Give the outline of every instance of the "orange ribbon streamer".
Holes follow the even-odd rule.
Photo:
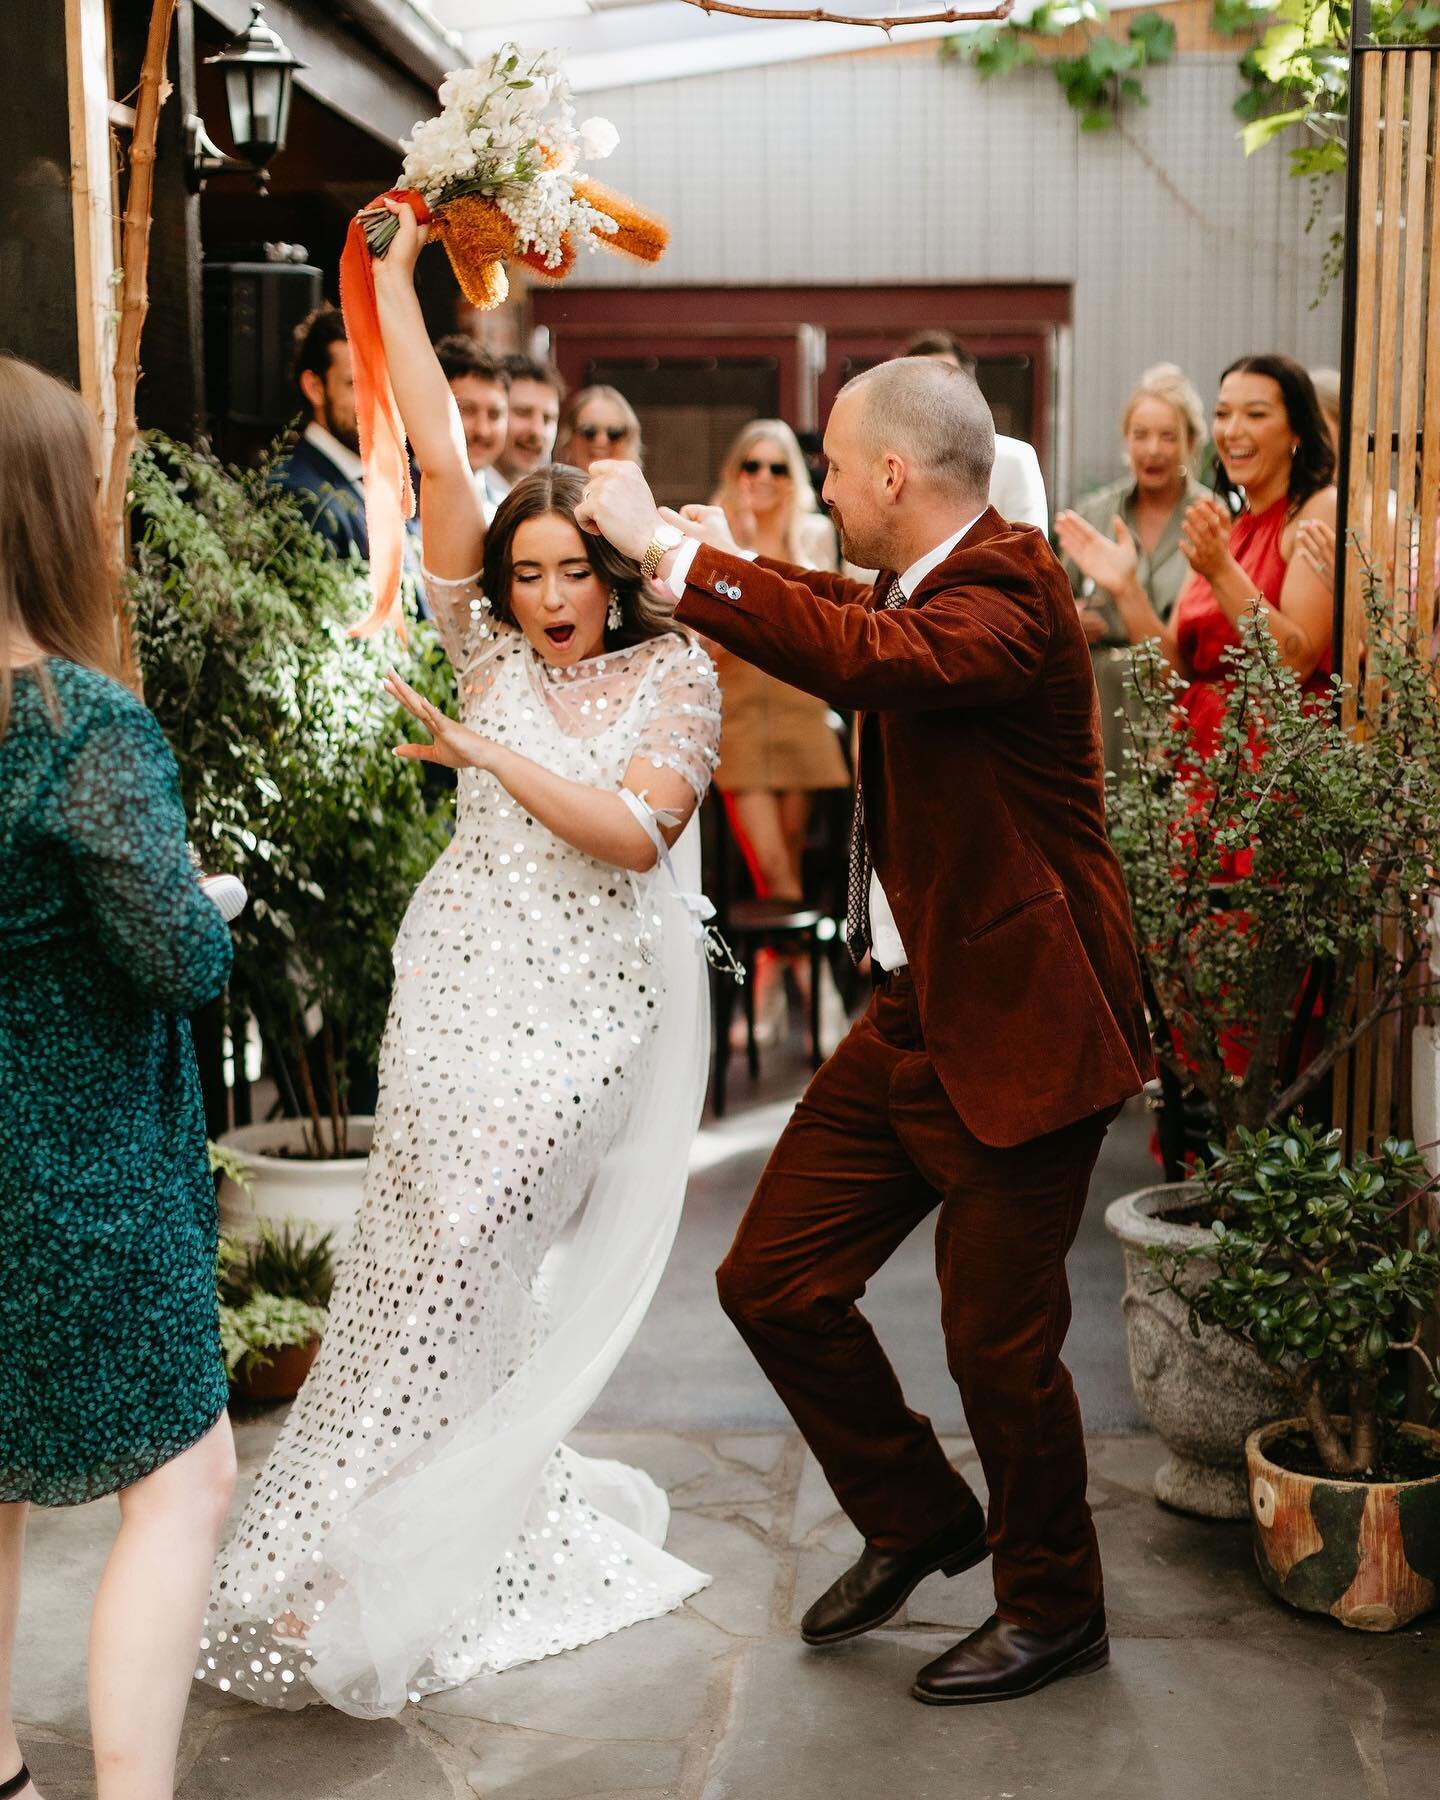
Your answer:
[[[350,636],[371,636],[391,622],[404,632],[398,601],[406,520],[414,515],[415,501],[404,428],[392,388],[379,325],[371,251],[359,216],[350,222],[340,264],[340,300],[352,357],[357,425],[369,543],[372,608],[365,620],[351,628]],[[430,222],[431,212],[423,197],[413,190],[390,190],[371,204],[378,207],[386,198],[409,206],[421,224]]]

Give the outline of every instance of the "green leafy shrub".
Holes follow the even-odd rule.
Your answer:
[[[1411,1231],[1412,1207],[1433,1184],[1413,1143],[1388,1138],[1377,1153],[1343,1164],[1340,1131],[1315,1132],[1293,1116],[1283,1129],[1238,1130],[1232,1149],[1219,1149],[1204,1179],[1206,1195],[1220,1213],[1205,1244],[1179,1253],[1153,1245],[1149,1251],[1167,1286],[1189,1304],[1192,1330],[1216,1325],[1290,1380],[1324,1468],[1337,1475],[1372,1475],[1382,1455],[1382,1385],[1389,1357],[1400,1352],[1422,1360],[1434,1399],[1440,1400],[1438,1373],[1421,1340],[1421,1323],[1440,1297],[1440,1257],[1428,1230]],[[1184,1284],[1185,1264],[1198,1259],[1212,1261],[1218,1272],[1197,1289]],[[1334,1418],[1327,1397],[1345,1394],[1348,1418]]]
[[[279,1226],[267,1222],[253,1242],[244,1243],[222,1235],[216,1260],[222,1352],[230,1379],[243,1379],[270,1362],[278,1349],[307,1345],[323,1333],[334,1276],[330,1233],[318,1236],[288,1222]]]
[[[221,1348],[227,1374],[231,1381],[244,1380],[273,1361],[276,1352],[286,1348],[307,1346],[323,1333],[326,1320],[326,1309],[295,1299],[260,1293],[238,1306],[222,1305],[220,1315]]]
[[[425,785],[420,767],[392,755],[404,731],[380,683],[392,660],[422,693],[444,705],[451,684],[432,629],[412,623],[408,651],[389,638],[351,639],[346,629],[366,611],[362,565],[339,561],[308,525],[299,499],[268,484],[264,470],[236,471],[186,446],[152,435],[138,452],[132,478],[137,541],[128,597],[147,698],[177,756],[194,842],[208,869],[243,876],[252,902],[234,925],[237,954],[231,994],[258,1020],[287,1111],[306,1120],[312,1154],[345,1154],[346,1068],[351,1060],[374,1061],[392,982],[391,947],[410,894],[446,841],[450,801]],[[319,1076],[312,1073],[305,1022],[315,1008],[321,1018]]]
[[[1156,1054],[1211,1102],[1225,1140],[1285,1117],[1320,1086],[1337,1057],[1390,1019],[1420,971],[1428,967],[1430,913],[1440,852],[1440,724],[1424,657],[1389,621],[1382,598],[1371,592],[1365,732],[1346,730],[1332,705],[1306,697],[1263,623],[1251,615],[1229,660],[1234,685],[1216,749],[1198,758],[1170,673],[1154,643],[1131,651],[1134,706],[1125,775],[1109,784],[1110,836],[1125,873],[1140,956],[1163,1021]],[[1301,984],[1312,964],[1328,972],[1329,1001],[1312,1027],[1314,1055],[1283,1087],[1279,1075]],[[1358,978],[1372,957],[1377,974],[1373,989]]]

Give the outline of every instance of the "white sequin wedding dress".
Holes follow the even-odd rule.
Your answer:
[[[561,1443],[595,1399],[643,1317],[673,1240],[703,1095],[708,1044],[704,955],[679,890],[699,888],[698,826],[693,818],[672,852],[673,868],[633,878],[572,849],[529,816],[488,773],[460,773],[456,836],[416,891],[395,945],[395,987],[381,1055],[377,1124],[353,1246],[341,1265],[322,1349],[216,1568],[197,1679],[277,1708],[323,1700],[355,1716],[391,1716],[409,1699],[585,1643],[675,1607],[709,1579],[663,1551],[669,1504],[643,1471],[582,1459]],[[433,584],[468,724],[571,779],[615,791],[635,757],[679,772],[703,795],[714,766],[720,704],[710,659],[690,640],[671,634],[558,671],[513,631],[487,629],[474,584]]]

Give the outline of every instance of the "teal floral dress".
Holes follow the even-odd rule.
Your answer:
[[[125,689],[100,674],[52,657],[47,696],[34,670],[16,673],[9,724],[0,742],[0,1503],[77,1504],[132,1484],[200,1439],[226,1406],[214,1277],[216,1216],[197,1073],[186,1015],[221,993],[232,961],[229,931],[189,867],[175,761],[153,717]]]

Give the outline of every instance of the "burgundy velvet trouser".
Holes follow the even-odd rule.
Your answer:
[[[989,1535],[998,1615],[1025,1628],[1058,1632],[1087,1618],[1104,1603],[1098,1547],[1086,1497],[1087,1470],[1082,1425],[1071,1378],[1059,1356],[1072,1313],[1064,1263],[1085,1207],[1089,1180],[1114,1108],[1010,1149],[985,1146],[961,1122],[925,1051],[912,979],[903,969],[878,988],[864,1017],[815,1077],[778,1142],[717,1279],[722,1304],[796,1421],[847,1514],[873,1548],[889,1551],[917,1549],[955,1520],[971,1499],[971,1488],[947,1460],[929,1420],[909,1409],[888,1359],[856,1304],[870,1278],[937,1205],[936,1254],[946,1352],[990,1491]]]

